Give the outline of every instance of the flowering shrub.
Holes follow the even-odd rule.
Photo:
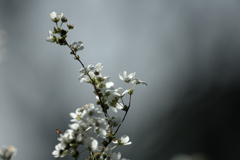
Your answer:
[[[127,135],[124,135],[119,138],[115,137],[128,112],[131,104],[131,99],[135,86],[139,84],[148,85],[145,82],[135,77],[135,72],[127,75],[126,71],[119,74],[119,78],[123,81],[128,84],[128,89],[119,88],[115,89],[113,82],[109,81],[110,77],[101,75],[101,71],[103,68],[103,64],[99,63],[94,66],[91,63],[87,66],[84,65],[79,56],[77,52],[84,49],[83,42],[80,41],[69,44],[66,39],[69,31],[74,28],[74,24],[67,24],[67,30],[63,29],[62,25],[67,22],[67,18],[63,16],[63,13],[59,14],[53,11],[50,15],[52,20],[56,25],[53,29],[53,31],[49,31],[49,37],[46,38],[47,41],[53,43],[66,46],[70,49],[70,54],[74,56],[74,59],[80,63],[82,67],[79,71],[80,72],[79,81],[91,84],[93,86],[96,99],[96,106],[92,103],[87,104],[82,107],[77,109],[74,113],[70,113],[72,124],[69,125],[70,128],[63,132],[56,129],[60,136],[57,140],[61,141],[55,146],[55,149],[52,153],[55,158],[63,157],[68,154],[73,158],[78,159],[82,153],[88,151],[89,155],[88,160],[126,160],[125,158],[121,158],[121,153],[112,153],[112,150],[118,146],[130,145],[132,143]],[[111,108],[116,114],[118,110],[125,112],[124,117],[111,117],[107,111]],[[129,103],[124,103],[123,97],[127,95],[129,96]],[[84,150],[79,151],[78,148],[80,145],[85,146]],[[130,89],[130,82],[135,85]],[[95,139],[91,134],[95,132]],[[112,147],[111,143],[116,145]]]

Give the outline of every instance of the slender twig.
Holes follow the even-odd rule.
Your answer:
[[[115,135],[121,126],[121,125],[125,119],[126,116],[130,108],[131,100],[131,95],[133,94],[130,94],[129,101],[129,105],[122,120],[118,127],[114,133],[113,136],[115,136]],[[112,139],[108,140],[110,141],[104,146],[107,147],[112,141]]]
[[[93,82],[92,84],[94,87],[94,89],[99,98],[100,105],[102,108],[105,115],[105,117],[109,117],[108,113],[106,113],[108,112],[104,110],[104,108],[103,104],[101,100],[101,96],[100,96],[96,86]],[[74,54],[76,61],[77,59],[85,70],[86,68],[82,62],[76,54],[77,53],[73,50],[72,49],[68,43],[66,41],[66,44],[72,52]],[[90,76],[88,72],[86,72],[88,76],[91,81],[92,83],[93,81],[93,80],[91,76]]]

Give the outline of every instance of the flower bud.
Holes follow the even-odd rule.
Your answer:
[[[61,19],[61,20],[63,23],[67,22],[67,18],[63,16]]]
[[[66,41],[65,38],[61,37],[58,37],[57,40],[57,44],[64,45],[66,45]]]
[[[69,29],[73,29],[74,27],[74,25],[72,24],[67,24],[67,26]]]
[[[63,30],[60,30],[61,37],[64,37],[68,32],[66,30],[62,29]]]

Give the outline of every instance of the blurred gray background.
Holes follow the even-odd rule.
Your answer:
[[[82,40],[86,48],[79,55],[85,64],[102,62],[104,66],[102,73],[111,76],[111,80],[115,82],[115,87],[127,87],[118,77],[119,73],[125,70],[129,73],[135,71],[137,77],[147,82],[149,86],[137,86],[132,100],[132,106],[125,121],[117,135],[128,134],[133,144],[129,146],[116,148],[114,152],[121,151],[123,157],[133,160],[146,160],[151,159],[168,160],[179,154],[200,154],[208,160],[240,160],[240,154],[240,57],[240,1],[236,0],[116,0],[69,1],[61,0],[56,1],[6,0],[0,0],[0,145],[15,145],[19,153],[12,159],[21,160],[36,159],[34,160],[53,159],[52,152],[57,142],[58,135],[55,131],[55,127],[61,130],[67,129],[70,122],[69,113],[86,104],[95,101],[91,86],[78,81],[80,64],[73,60],[68,48],[45,42],[49,30],[52,30],[54,25],[51,20],[49,14],[53,11],[63,14],[68,18],[68,22],[75,24],[75,29],[69,32],[68,37],[69,42]]]

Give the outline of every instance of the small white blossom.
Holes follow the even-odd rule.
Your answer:
[[[57,17],[60,19],[64,17],[62,12],[61,14],[57,14]]]
[[[49,31],[49,37],[46,37],[46,41],[53,43],[56,41],[56,37],[54,36],[50,30]]]
[[[11,157],[15,155],[17,150],[14,146],[10,145],[8,148],[4,146],[3,145],[0,149],[0,160],[2,158],[3,159],[7,159],[7,160],[11,159]]]
[[[60,138],[57,139],[60,141],[62,141],[60,142],[66,145],[68,145],[74,138],[74,131],[71,129],[69,129],[65,131],[64,134],[60,134]]]
[[[147,83],[143,81],[138,79],[139,78],[134,77],[132,83],[135,84],[140,84],[140,83],[144,85],[145,86],[147,86]]]
[[[119,87],[120,88],[116,89],[116,92],[118,92],[120,96],[121,97],[123,97],[128,91],[129,93],[129,89],[124,91],[123,92],[123,88]]]
[[[67,150],[65,150],[66,145],[65,147],[62,143],[60,143],[56,145],[55,148],[55,149],[52,153],[55,158],[62,157],[63,157],[67,154]]]
[[[56,12],[52,12],[51,14],[50,12],[50,17],[53,19],[57,18],[57,13]]]
[[[106,129],[107,131],[107,125],[108,125],[106,120],[103,118],[96,120],[95,127],[95,132],[101,136],[101,137],[106,138],[107,133]]]
[[[50,16],[53,22],[57,22],[62,18],[63,14],[64,13],[58,14],[56,12],[52,12],[51,14],[50,12]]]
[[[129,83],[135,75],[136,73],[137,72],[130,73],[128,76],[126,71],[125,70],[122,75],[120,72],[119,77],[119,78],[127,83]]]
[[[131,142],[129,142],[129,137],[127,135],[123,135],[120,139],[113,141],[111,141],[115,144],[117,144],[121,146],[125,145],[129,145],[133,143]]]
[[[89,72],[89,76],[87,75],[80,75],[80,77],[78,78],[80,81],[81,82],[86,82],[88,83],[92,80],[88,77],[90,76],[91,78],[95,78],[93,77],[95,76],[93,72]]]
[[[85,68],[81,68],[79,71],[80,73],[86,75],[88,73],[90,73],[88,72],[94,70],[95,67],[91,65],[93,64],[89,63],[89,65]]]
[[[73,42],[70,46],[71,49],[75,51],[83,50],[84,49],[83,42],[79,41],[77,42]]]
[[[119,152],[117,153],[113,153],[111,156],[111,160],[127,160],[124,158],[121,159],[121,153]]]
[[[94,72],[95,74],[98,73],[97,76],[102,69],[103,67],[103,64],[101,63],[97,63],[95,67]]]
[[[78,130],[80,127],[78,123],[72,123],[74,124],[70,124],[69,127],[74,130]]]

